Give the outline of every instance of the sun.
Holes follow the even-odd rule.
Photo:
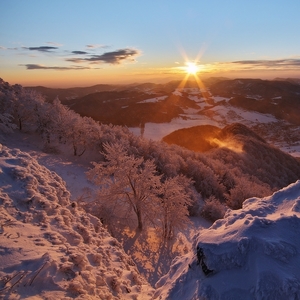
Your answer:
[[[199,68],[195,63],[191,62],[187,62],[186,65],[185,70],[187,74],[196,75],[199,70]]]

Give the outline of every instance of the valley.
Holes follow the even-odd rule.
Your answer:
[[[57,97],[65,104],[81,115],[90,117],[102,123],[126,126],[135,134],[154,140],[161,140],[165,136],[176,130],[201,125],[212,125],[221,129],[227,125],[238,122],[247,126],[276,146],[296,157],[300,157],[300,118],[298,113],[300,109],[300,83],[295,79],[278,79],[273,81],[256,79],[239,79],[231,80],[224,78],[211,78],[203,80],[203,88],[199,88],[197,82],[191,80],[186,82],[184,87],[181,81],[174,81],[164,84],[156,84],[152,83],[124,85],[102,85],[86,88],[60,89],[49,89],[38,87],[29,87],[32,89],[43,92],[47,100],[51,102]]]

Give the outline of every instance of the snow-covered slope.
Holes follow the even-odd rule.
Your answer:
[[[174,261],[168,274],[157,283],[156,299],[211,299],[300,299],[300,181],[297,182],[273,194],[272,196],[260,199],[256,198],[251,198],[245,201],[242,209],[228,211],[224,219],[216,221],[209,229],[204,229],[195,236],[194,251]]]
[[[0,145],[0,291],[0,299],[69,299],[73,298],[84,299],[151,299],[153,290],[138,272],[131,258],[125,254],[119,243],[103,228],[98,219],[84,212],[76,202],[70,202],[70,195],[62,179],[55,173],[42,166],[28,154],[17,149],[11,149]]]

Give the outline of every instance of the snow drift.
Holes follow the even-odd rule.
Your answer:
[[[195,238],[193,246],[194,252],[188,254],[184,257],[175,259],[168,274],[163,277],[157,284],[156,299],[282,299],[300,299],[300,219],[300,180],[268,197],[262,198],[250,198],[243,203],[242,210],[228,210],[223,220],[216,221],[210,228],[201,231]]]
[[[16,149],[10,149],[0,145],[0,292],[0,299],[69,299],[73,298],[84,299],[151,299],[153,290],[138,272],[131,258],[125,254],[121,246],[102,226],[98,219],[84,212],[76,202],[70,202],[70,194],[67,190],[63,181],[57,174],[40,165],[37,161],[28,154]]]

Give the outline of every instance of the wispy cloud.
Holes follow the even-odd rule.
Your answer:
[[[60,62],[56,62],[54,66],[46,66],[41,64],[41,60],[36,63],[24,64],[18,65],[24,67],[28,70],[73,70],[96,69],[95,65],[105,64],[118,65],[128,62],[135,62],[136,57],[140,56],[142,51],[132,48],[124,48],[113,51],[109,51],[98,54],[96,50],[106,48],[109,46],[97,44],[89,44],[85,46],[85,50],[69,50],[60,48],[61,44],[53,42],[46,42],[50,45],[32,46],[28,47],[24,46],[17,48],[8,48],[0,45],[0,50],[18,50],[22,56],[27,55],[30,57],[36,57],[31,54],[40,54],[36,59],[40,59],[41,54],[45,55],[51,54],[51,58],[53,59],[57,58]],[[61,66],[61,60],[61,59],[72,64],[71,66]],[[77,64],[82,64],[81,66],[77,66]]]
[[[204,70],[201,70],[201,73],[205,73],[202,71],[207,71],[208,73],[241,72],[250,72],[254,71],[263,72],[291,71],[300,72],[300,58],[284,58],[282,59],[270,60],[264,59],[266,60],[243,60],[227,62],[216,62],[209,64],[204,64]]]
[[[84,55],[89,53],[85,51],[84,51],[73,51],[70,53],[77,55]]]
[[[46,66],[38,64],[21,64],[18,66],[25,66],[27,70],[58,70],[62,71],[69,70],[81,70],[90,69],[92,68],[80,66],[61,67],[57,66]]]
[[[95,49],[100,48],[105,49],[103,48],[108,48],[111,46],[99,44],[89,44],[85,46],[87,47],[85,48],[90,49]]]
[[[18,50],[20,49],[16,47],[12,48],[8,48],[3,46],[0,46],[0,50]]]
[[[59,49],[58,47],[48,46],[39,46],[37,47],[21,47],[24,49],[32,51],[48,52],[53,52],[53,50],[55,50]]]
[[[130,61],[132,62],[136,60],[134,59],[142,53],[139,50],[135,49],[126,48],[124,49],[120,49],[115,51],[107,52],[106,52],[100,55],[91,55],[85,58],[74,58],[66,59],[66,61],[68,61],[78,63],[84,62],[99,63],[116,64],[120,64],[125,61]]]
[[[247,60],[235,61],[231,63],[236,64],[243,66],[247,66],[253,68],[265,68],[267,69],[272,68],[270,69],[277,68],[275,69],[282,68],[299,68],[300,66],[300,59],[280,59],[276,60]]]

